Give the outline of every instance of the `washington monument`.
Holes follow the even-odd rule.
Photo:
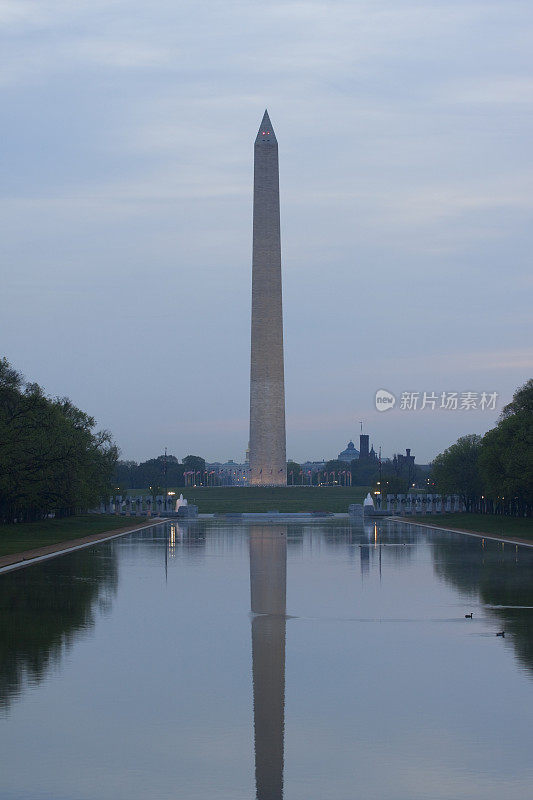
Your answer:
[[[250,485],[286,485],[286,448],[281,263],[279,185],[278,144],[266,110],[254,144],[253,258],[252,262],[251,374],[250,385],[250,441],[249,445]]]

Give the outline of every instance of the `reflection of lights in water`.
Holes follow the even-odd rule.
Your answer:
[[[374,545],[377,546],[377,523],[374,523]]]
[[[183,543],[184,533],[182,529],[180,529],[179,525],[175,523],[171,523],[170,528],[168,542],[168,554],[172,557],[176,557],[176,546]]]
[[[170,529],[169,541],[169,545],[168,549],[170,557],[175,557],[176,533],[176,526],[172,523]]]

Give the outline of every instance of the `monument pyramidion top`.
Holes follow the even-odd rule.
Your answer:
[[[266,109],[255,141],[256,145],[260,143],[271,144],[277,144],[277,140],[267,111]]]

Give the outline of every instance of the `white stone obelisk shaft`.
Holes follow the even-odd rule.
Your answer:
[[[266,110],[254,145],[254,190],[253,223],[251,358],[250,404],[250,485],[286,485],[286,448],[281,264],[278,148],[277,141]]]

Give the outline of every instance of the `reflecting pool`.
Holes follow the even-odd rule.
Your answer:
[[[204,521],[161,525],[0,576],[0,799],[5,800],[123,800],[181,798],[193,800],[353,800],[522,800],[533,795],[532,734],[533,719],[533,549],[389,522],[356,526],[341,518],[289,524]]]

